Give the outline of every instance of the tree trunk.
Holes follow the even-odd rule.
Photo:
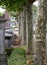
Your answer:
[[[24,9],[21,13],[21,21],[19,22],[20,26],[19,25],[20,29],[19,27],[21,33],[20,34],[20,35],[22,39],[22,45],[26,45],[26,11],[24,6]]]
[[[23,17],[23,30],[24,36],[23,34],[24,38],[24,45],[26,45],[26,8],[24,6]]]
[[[20,31],[19,34],[20,32],[20,36],[22,39],[21,45],[22,43],[22,45],[26,45],[26,13],[24,9],[21,13],[20,18],[21,20],[19,22],[19,27]]]
[[[21,26],[20,28],[21,24],[21,12],[18,17],[19,22],[18,20],[19,24],[19,35],[21,35]]]
[[[33,38],[33,30],[32,17],[32,13],[31,6],[32,6],[30,2],[27,0],[27,19],[28,31],[27,30],[28,34],[28,52],[31,53],[32,51],[32,46],[33,40],[32,42]]]
[[[45,65],[45,63],[46,57],[45,59],[46,53],[46,20],[47,16],[46,18],[47,14],[47,0],[38,0],[39,2],[38,17],[38,19],[36,27],[36,54],[34,56],[34,65]]]
[[[19,33],[22,40],[21,43],[22,46],[23,44],[23,12],[21,12],[20,16],[19,27]]]

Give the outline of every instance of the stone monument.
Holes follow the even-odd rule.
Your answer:
[[[0,16],[0,65],[7,65],[7,62],[5,49],[5,22],[8,20],[3,17],[5,16]]]

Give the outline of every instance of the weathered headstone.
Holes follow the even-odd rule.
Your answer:
[[[7,65],[6,57],[5,46],[4,47],[5,43],[5,24],[6,20],[2,15],[0,18],[0,65]]]

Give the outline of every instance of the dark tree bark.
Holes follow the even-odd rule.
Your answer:
[[[24,6],[23,17],[23,30],[24,36],[23,34],[24,38],[23,37],[24,40],[24,45],[26,45],[26,8]]]
[[[31,53],[32,52],[32,48],[33,38],[33,30],[32,17],[32,3],[29,2],[29,0],[27,0],[26,6],[27,8],[27,19],[28,31],[28,53]]]

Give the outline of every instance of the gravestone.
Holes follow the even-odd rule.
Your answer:
[[[0,65],[7,65],[6,55],[5,48],[5,23],[7,20],[3,17],[5,16],[0,16]]]

